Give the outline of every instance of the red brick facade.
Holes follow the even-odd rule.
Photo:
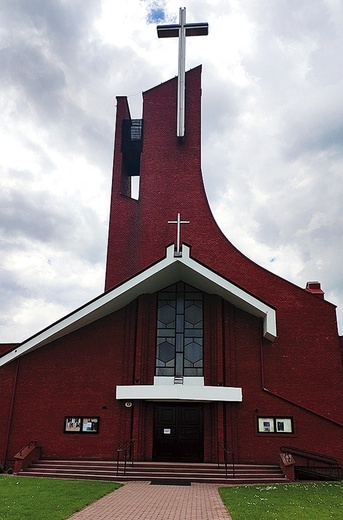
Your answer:
[[[334,305],[324,300],[321,294],[302,289],[268,272],[240,253],[221,232],[213,218],[204,191],[200,162],[201,70],[199,66],[186,74],[186,135],[183,143],[176,138],[176,78],[145,92],[143,98],[143,150],[141,155],[139,201],[130,197],[127,178],[123,174],[121,146],[122,120],[131,118],[126,98],[118,98],[106,282],[106,291],[110,291],[165,257],[165,247],[175,242],[176,226],[167,223],[179,214],[190,223],[182,227],[182,242],[190,245],[192,258],[276,310],[277,338],[273,341],[264,340],[261,320],[215,294],[204,294],[204,386],[242,387],[243,402],[207,402],[203,403],[204,421],[204,461],[217,460],[217,441],[226,441],[235,451],[237,460],[249,462],[278,462],[279,447],[286,444],[339,457],[342,450],[342,366]],[[136,438],[136,459],[152,460],[154,402],[136,399],[131,408],[115,398],[116,385],[153,385],[156,337],[156,294],[143,294],[120,309],[20,357],[0,367],[0,407],[4,428],[0,429],[0,455],[3,462],[14,458],[15,453],[31,441],[38,441],[44,457],[110,459],[115,457],[117,447],[129,438]],[[99,417],[99,432],[95,434],[64,433],[64,417]],[[258,432],[258,418],[292,418],[292,433]],[[11,346],[0,351],[3,357]]]

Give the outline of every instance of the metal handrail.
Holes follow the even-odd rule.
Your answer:
[[[135,441],[134,439],[130,439],[126,441],[123,444],[117,448],[117,477],[119,474],[119,470],[120,454],[123,453],[124,455],[124,459],[123,472],[124,476],[126,474],[126,470],[127,462],[131,460],[131,464],[133,467],[134,459],[134,445]],[[128,456],[129,453],[129,458]]]
[[[338,459],[334,457],[325,454],[314,452],[307,450],[295,447],[289,446],[281,446],[280,451],[284,453],[289,453],[293,455],[297,455],[301,457],[318,461],[334,466],[338,466]]]
[[[306,460],[307,471],[313,474],[318,474],[318,477],[323,471],[326,475],[335,479],[339,479],[340,466],[338,460],[334,457],[324,454],[290,446],[281,446],[280,451],[286,455],[289,454]],[[320,467],[315,463],[320,463],[324,465]],[[328,469],[328,473],[324,471]]]
[[[225,472],[226,478],[228,478],[228,455],[231,455],[232,459],[232,477],[234,480],[235,476],[235,454],[232,448],[228,447],[223,441],[218,441],[218,468],[220,465],[219,451],[220,447],[224,452],[224,456]]]

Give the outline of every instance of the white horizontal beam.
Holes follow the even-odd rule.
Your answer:
[[[116,391],[116,400],[157,400],[176,401],[180,400],[189,401],[213,401],[242,402],[242,389],[237,387],[205,386],[200,386],[176,384],[174,385],[127,385],[117,386]]]

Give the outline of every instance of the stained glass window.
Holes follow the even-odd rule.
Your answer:
[[[182,282],[179,282],[159,292],[158,297],[157,331],[156,376],[203,376],[203,293]]]

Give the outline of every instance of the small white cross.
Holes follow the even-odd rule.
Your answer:
[[[177,224],[177,244],[176,249],[175,256],[181,256],[181,224],[188,224],[191,222],[189,221],[183,221],[182,222],[180,213],[178,213],[177,216],[177,220],[173,221],[168,221],[168,224]]]
[[[178,77],[178,87],[177,110],[177,137],[183,138],[185,133],[185,38],[188,36],[208,35],[208,23],[186,23],[186,7],[180,8],[179,15],[179,24],[163,25],[158,25],[157,28],[158,38],[179,37]]]

